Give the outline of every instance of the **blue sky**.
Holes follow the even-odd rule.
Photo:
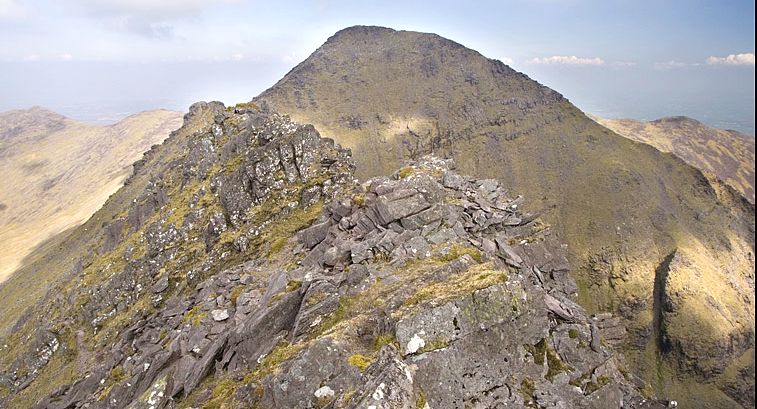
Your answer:
[[[670,115],[688,115],[718,126],[732,127],[754,134],[754,95],[755,3],[742,1],[663,1],[524,0],[477,2],[445,1],[360,2],[336,1],[285,2],[228,0],[0,0],[0,110],[40,104],[81,119],[115,118],[131,111],[160,107],[183,109],[195,99],[247,100],[262,91],[341,28],[358,24],[374,24],[396,28],[437,33],[506,63],[557,90],[586,111],[608,116],[648,119]]]

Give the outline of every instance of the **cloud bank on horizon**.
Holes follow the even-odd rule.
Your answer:
[[[711,56],[707,58],[706,63],[714,65],[718,64],[727,65],[748,65],[755,66],[755,55],[752,53],[742,53],[740,54],[731,54],[725,57],[721,57]]]
[[[598,57],[589,58],[573,56],[552,56],[550,57],[534,58],[527,61],[530,64],[542,64],[551,65],[555,64],[576,65],[591,65],[595,66],[604,65],[605,61]]]

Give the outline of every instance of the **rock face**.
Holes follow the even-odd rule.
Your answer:
[[[520,211],[521,197],[511,197],[506,187],[495,180],[478,180],[457,174],[451,161],[428,156],[407,165],[392,175],[356,184],[350,154],[309,127],[251,105],[226,108],[217,102],[193,105],[183,130],[191,129],[181,154],[170,158],[116,222],[124,225],[101,236],[115,243],[44,298],[1,344],[0,406],[48,408],[170,408],[174,407],[349,408],[586,407],[663,408],[664,403],[642,397],[643,382],[626,372],[624,358],[612,344],[626,329],[610,314],[591,316],[575,302],[576,283],[571,279],[564,246],[538,216]],[[150,157],[135,178],[157,157],[167,159],[168,148]]]
[[[741,194],[675,156],[625,138],[595,123],[559,94],[500,62],[438,35],[357,25],[338,32],[255,101],[291,115],[295,120],[310,123],[353,151],[359,178],[391,174],[405,160],[429,154],[454,159],[461,172],[482,179],[496,179],[524,197],[525,210],[537,211],[567,246],[581,305],[594,313],[620,314],[630,333],[624,344],[633,372],[642,375],[659,394],[686,395],[682,405],[716,408],[737,405],[721,385],[729,373],[747,373],[740,364],[704,376],[692,370],[691,357],[679,349],[659,350],[655,337],[655,272],[669,254],[675,251],[698,255],[689,266],[679,265],[679,276],[696,277],[693,288],[679,288],[693,308],[682,308],[666,317],[681,345],[697,345],[697,351],[708,351],[697,359],[734,363],[732,357],[752,350],[754,330],[754,207]],[[749,169],[755,165],[747,143],[738,155],[729,155],[719,147],[690,141],[713,168],[719,170],[750,198]],[[707,297],[704,286],[716,286],[725,297]],[[743,381],[754,383],[753,374]],[[481,213],[472,218],[484,222]],[[455,177],[445,182],[454,187]]]

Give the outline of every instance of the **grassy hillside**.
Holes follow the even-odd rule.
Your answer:
[[[26,110],[11,111],[0,114],[0,172],[4,179],[0,187],[0,281],[4,280],[36,246],[55,235],[84,222],[116,191],[131,172],[131,165],[152,145],[159,143],[181,124],[181,113],[163,110],[145,112],[131,116],[111,126],[96,126],[77,122],[41,108],[33,108]]]
[[[405,158],[430,153],[454,158],[462,171],[480,177],[496,177],[525,197],[530,210],[541,212],[546,220],[556,226],[568,248],[579,288],[579,300],[592,311],[616,311],[625,315],[630,331],[626,346],[640,352],[635,363],[638,372],[665,363],[681,369],[682,379],[697,379],[698,390],[711,408],[732,400],[713,384],[724,368],[703,375],[687,367],[681,350],[663,350],[651,334],[660,333],[683,345],[704,333],[711,342],[702,352],[727,360],[744,352],[749,347],[730,340],[753,338],[754,207],[727,186],[709,180],[700,171],[674,156],[618,135],[592,121],[565,98],[495,60],[436,35],[370,27],[354,27],[339,32],[256,100],[317,128],[353,150],[361,178],[387,173]],[[726,314],[725,325],[709,325],[710,316],[699,314],[700,309],[687,309],[665,316],[662,304],[653,297],[657,273],[671,252],[692,246],[703,251],[696,263],[678,269],[696,274],[703,288],[709,283],[726,283],[736,297],[715,299],[695,289],[680,296]],[[667,381],[661,371],[642,374],[662,391]],[[685,326],[661,324],[668,321],[689,323]],[[669,321],[652,319],[663,314]]]
[[[671,152],[693,166],[713,175],[727,183],[743,195],[753,204],[755,199],[755,139],[735,131],[718,129],[707,126],[693,119],[685,117],[673,117],[644,122],[628,119],[607,119],[592,117],[595,121],[617,133],[630,139],[649,144],[664,152]]]
[[[599,339],[622,327],[610,314],[594,319],[573,301],[574,281],[567,276],[564,250],[541,220],[516,208],[520,202],[495,181],[471,179],[452,170],[453,162],[429,156],[362,185],[356,183],[351,153],[319,135],[312,126],[292,123],[289,118],[248,103],[228,108],[219,103],[193,104],[182,128],[144,157],[129,180],[87,223],[40,249],[23,272],[32,275],[49,270],[59,278],[6,338],[0,335],[0,406],[12,408],[315,408],[400,407],[404,408],[545,407],[560,402],[569,407],[618,407],[663,409],[666,403],[647,397],[626,370],[622,356]],[[15,275],[3,288],[13,285],[23,294]],[[68,274],[57,267],[72,264]]]

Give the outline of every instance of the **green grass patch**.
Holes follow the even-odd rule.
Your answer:
[[[353,366],[357,367],[363,373],[374,361],[374,359],[360,354],[356,354],[348,357],[348,363]]]
[[[234,107],[237,108],[250,108],[260,112],[261,110],[260,106],[256,103],[251,101],[249,102],[245,102],[236,104]]]
[[[416,169],[412,167],[409,166],[401,168],[398,172],[398,176],[401,180],[408,177],[416,172]]]
[[[414,294],[405,300],[404,306],[411,306],[432,300],[441,301],[458,297],[470,294],[478,290],[506,282],[508,278],[507,274],[502,271],[492,269],[491,263],[486,263],[475,266],[463,273],[455,276],[445,281],[431,284],[421,288]]]
[[[423,391],[420,391],[416,400],[416,409],[422,409],[426,408],[427,404],[427,400]]]
[[[201,320],[207,317],[207,312],[201,311],[202,305],[198,304],[185,313],[183,319],[185,323],[190,323],[194,326],[198,326],[200,324]]]
[[[259,382],[266,377],[281,371],[280,365],[296,356],[307,344],[303,343],[292,344],[287,341],[281,341],[271,352],[264,357],[254,371],[245,376],[243,382],[247,384],[255,382]]]
[[[236,307],[239,296],[243,294],[244,292],[248,287],[249,286],[244,285],[240,285],[233,288],[230,295],[230,300],[232,304],[232,305]]]
[[[534,358],[534,362],[538,365],[543,365],[546,363],[548,366],[548,371],[544,378],[552,382],[555,376],[563,372],[568,372],[570,369],[560,358],[558,354],[548,345],[547,340],[544,338],[534,345],[524,345],[524,347]]]
[[[598,377],[596,382],[591,382],[587,383],[584,389],[584,394],[589,395],[595,392],[603,387],[607,385],[611,382],[610,378],[603,376]]]
[[[366,199],[364,194],[360,193],[361,194],[357,194],[352,197],[352,203],[360,207],[364,206],[366,202]]]
[[[519,391],[526,405],[533,405],[533,398],[535,391],[535,384],[532,378],[526,377],[522,380]]]
[[[423,353],[441,349],[443,349],[449,346],[449,342],[442,337],[437,337],[433,339],[428,341],[424,345],[418,352]]]
[[[482,253],[477,249],[469,246],[465,246],[457,244],[454,244],[447,253],[438,257],[439,261],[446,262],[450,262],[458,259],[464,255],[470,256],[475,262],[480,264],[483,260]]]
[[[235,391],[239,385],[237,382],[229,378],[223,378],[217,382],[212,391],[210,399],[202,405],[202,409],[216,409],[229,408],[230,401],[233,401],[233,396]]]
[[[290,280],[287,282],[286,289],[286,293],[291,292],[297,290],[301,288],[303,283],[299,280]]]
[[[388,345],[392,345],[399,349],[400,347],[398,342],[393,334],[386,333],[380,335],[374,340],[373,347],[374,351],[379,351],[383,346]]]

